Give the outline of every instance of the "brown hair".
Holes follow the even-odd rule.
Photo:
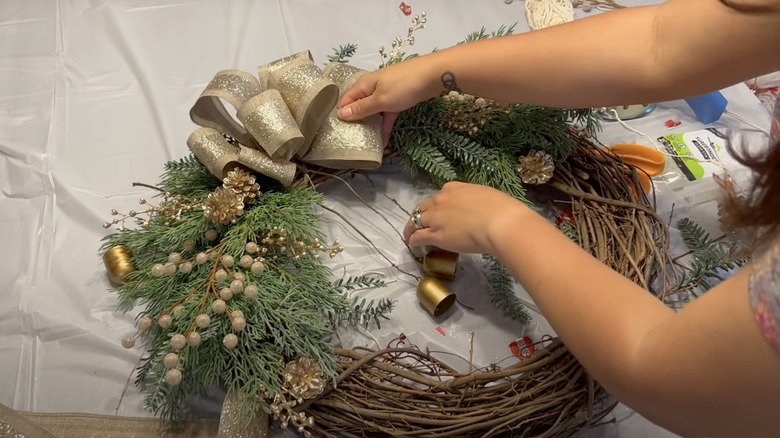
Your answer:
[[[754,229],[757,246],[760,247],[774,239],[777,232],[780,227],[780,142],[771,148],[766,156],[755,156],[734,154],[736,159],[743,164],[751,168],[756,173],[752,189],[745,199],[733,198],[729,200],[729,222],[736,227],[750,227]]]

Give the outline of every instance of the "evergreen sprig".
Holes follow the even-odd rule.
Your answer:
[[[184,214],[181,221],[167,226],[162,220],[152,221],[149,227],[112,234],[104,239],[103,249],[123,244],[131,250],[136,269],[117,290],[120,311],[128,312],[140,305],[143,309],[137,318],[148,317],[155,322],[149,331],[138,336],[145,342],[146,352],[135,381],[146,388],[145,407],[164,419],[176,423],[186,418],[189,398],[206,393],[213,385],[223,385],[231,393],[238,394],[242,420],[249,421],[261,409],[268,410],[263,394],[273,395],[282,387],[285,362],[300,356],[308,356],[317,361],[327,376],[335,378],[338,367],[331,346],[324,341],[333,330],[334,321],[365,325],[387,317],[394,305],[389,299],[376,303],[348,299],[345,292],[359,288],[384,286],[383,282],[367,276],[332,282],[330,269],[312,256],[297,257],[285,252],[264,253],[264,270],[257,272],[239,265],[238,260],[245,254],[247,242],[257,242],[276,227],[284,228],[287,238],[303,242],[323,238],[319,218],[314,209],[323,199],[323,195],[306,186],[278,191],[268,191],[252,205],[247,206],[235,225],[217,229],[219,238],[210,242],[204,234],[213,227],[200,210]],[[159,187],[190,197],[195,193],[204,196],[219,183],[192,157],[166,164]],[[163,358],[174,351],[170,343],[173,334],[190,334],[194,329],[201,335],[201,344],[196,347],[185,347],[180,353],[181,382],[177,385],[166,384]],[[234,277],[218,281],[215,272],[223,269],[243,275],[244,285],[258,287],[257,298],[239,292],[227,301],[229,312],[218,314],[211,307],[221,291],[229,287]],[[153,275],[153,266],[167,263],[171,252],[179,252],[192,271],[159,276]],[[236,311],[244,313],[247,326],[239,332],[234,331],[228,313]],[[195,317],[205,313],[211,317],[211,324],[203,330],[194,325]],[[235,348],[224,347],[223,340],[228,333],[236,333],[240,342]],[[164,328],[157,323],[162,315],[172,316],[172,327]],[[194,256],[199,253],[207,254],[207,260],[199,264]],[[232,267],[223,261],[228,254],[235,259]]]
[[[551,155],[556,159],[565,158],[575,150],[575,144],[568,134],[568,124],[572,119],[572,114],[567,110],[529,105],[513,105],[509,112],[499,112],[492,121],[485,126],[482,133],[479,137],[479,141],[485,148],[494,149],[502,149],[515,156],[525,155],[532,150],[541,150]]]
[[[165,170],[160,182],[159,187],[165,191],[175,194],[186,194],[190,197],[196,199],[204,198],[217,187],[221,185],[221,181],[208,171],[202,163],[193,155],[189,155],[176,161],[170,161],[165,164]]]
[[[353,277],[351,276],[346,278],[341,278],[333,282],[332,286],[334,290],[340,293],[347,293],[358,289],[384,287],[386,285],[384,281],[378,278],[369,276],[357,276]]]
[[[451,131],[436,131],[431,133],[435,140],[431,142],[439,147],[441,151],[452,160],[459,163],[461,167],[466,167],[485,172],[495,172],[498,163],[496,157],[486,148],[467,137]]]
[[[416,173],[418,169],[427,173],[428,175],[438,186],[442,186],[446,183],[458,179],[458,175],[453,164],[445,154],[430,142],[428,137],[420,136],[419,141],[414,148],[410,148],[405,155],[406,162],[414,165],[408,168],[412,174]]]
[[[312,225],[319,223],[317,214],[312,206],[322,204],[325,196],[307,187],[300,187],[278,192],[265,193],[258,204],[245,212],[238,223],[227,228],[225,236],[226,242],[225,253],[235,256],[241,256],[248,241],[255,241],[264,234],[272,231],[274,227],[284,228],[291,235],[322,239],[323,237],[318,227]]]
[[[494,38],[506,36],[511,35],[514,33],[517,23],[515,23],[510,26],[501,25],[498,29],[488,33],[485,27],[483,27],[479,30],[471,33],[463,40],[457,43],[457,45],[466,43],[490,38]]]
[[[680,231],[683,240],[692,252],[692,259],[690,263],[691,272],[683,274],[677,286],[675,291],[690,291],[696,296],[698,292],[705,292],[713,287],[710,281],[715,280],[719,282],[724,280],[723,274],[736,268],[743,266],[750,261],[746,258],[737,256],[737,246],[732,243],[718,241],[710,237],[710,234],[695,222],[687,218],[683,218],[677,222],[677,227]]]
[[[530,205],[531,201],[526,198],[526,190],[516,172],[517,158],[504,150],[499,149],[490,151],[495,157],[497,164],[494,172],[486,172],[473,168],[463,168],[463,181],[475,184],[489,186],[508,194],[525,203]]]
[[[568,132],[571,123],[579,124],[589,132],[595,133],[599,128],[598,118],[589,110],[575,110],[543,107],[532,105],[507,105],[506,110],[494,111],[489,121],[480,126],[478,132],[468,134],[445,129],[452,111],[460,110],[446,99],[440,97],[417,105],[401,113],[392,132],[391,147],[397,149],[402,155],[401,164],[413,175],[426,174],[437,187],[451,181],[460,181],[485,185],[499,189],[526,203],[530,203],[525,196],[526,191],[516,171],[517,159],[533,150],[542,150],[557,159],[563,159],[574,151],[575,145]],[[483,28],[469,35],[464,42],[508,35],[514,31],[514,26],[508,26],[489,33]]]
[[[387,320],[395,305],[395,301],[388,299],[380,299],[377,303],[373,300],[368,301],[364,298],[355,298],[351,300],[349,309],[331,312],[328,316],[331,323],[334,327],[338,327],[344,324],[354,327],[361,326],[366,329],[373,322],[379,330],[381,327],[381,319]]]
[[[356,53],[358,45],[353,43],[349,43],[345,45],[341,45],[337,48],[333,47],[333,54],[328,56],[328,61],[330,62],[347,63],[349,59]]]
[[[437,187],[451,181],[460,181],[491,186],[507,193],[524,202],[528,203],[522,183],[516,172],[516,157],[509,148],[491,148],[476,140],[461,134],[442,129],[441,124],[447,112],[447,105],[441,98],[416,105],[401,114],[393,131],[391,145],[402,152],[402,165],[414,176],[420,173],[426,174]]]
[[[531,316],[525,307],[516,296],[514,290],[514,285],[515,281],[503,263],[493,257],[486,257],[488,264],[488,276],[489,287],[488,292],[490,296],[491,303],[501,310],[505,316],[525,324],[531,322]]]
[[[345,323],[352,327],[361,326],[366,329],[373,322],[377,328],[381,328],[381,319],[387,320],[395,305],[395,301],[388,299],[382,299],[377,302],[373,300],[368,301],[364,298],[353,298],[348,308],[344,310],[336,310],[328,312],[327,316],[329,320],[334,327],[339,327]],[[359,289],[383,287],[386,285],[383,281],[377,278],[368,276],[358,276],[338,279],[332,285],[333,289],[343,294]]]
[[[562,223],[558,226],[559,230],[567,237],[571,240],[578,245],[580,245],[580,240],[579,233],[576,227],[571,223],[567,221]]]

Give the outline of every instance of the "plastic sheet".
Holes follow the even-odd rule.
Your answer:
[[[133,181],[156,182],[165,161],[187,155],[185,140],[194,127],[188,118],[189,108],[215,72],[229,67],[253,71],[259,64],[309,48],[318,62],[324,62],[332,47],[351,42],[360,43],[354,64],[371,70],[379,64],[378,47],[405,33],[410,23],[395,1],[319,0],[260,1],[150,0],[3,1],[0,5],[0,161],[0,246],[5,250],[0,269],[0,372],[0,402],[17,409],[45,412],[67,411],[144,416],[140,391],[131,385],[118,408],[125,384],[142,352],[122,349],[119,339],[133,330],[133,316],[114,313],[115,302],[97,252],[104,231],[101,226],[112,208],[130,210],[139,198],[152,195],[147,189],[130,187]],[[347,251],[332,262],[335,274],[380,271],[391,284],[383,290],[358,292],[369,298],[391,297],[399,302],[392,321],[370,332],[383,345],[402,332],[420,347],[467,356],[473,332],[476,362],[483,366],[510,357],[509,343],[525,335],[535,339],[553,332],[540,315],[526,328],[501,316],[484,293],[486,280],[478,258],[463,257],[454,290],[464,305],[435,321],[415,302],[414,282],[395,271],[349,227],[328,212],[322,212],[327,234],[343,241]],[[329,206],[347,215],[390,259],[404,269],[417,272],[419,268],[401,244],[396,233],[408,217],[390,198],[409,209],[433,191],[429,185],[409,178],[399,167],[389,165],[369,175],[352,178],[349,182],[391,222],[392,228],[364,206],[337,180],[324,187]],[[421,53],[454,44],[474,29],[493,29],[519,21],[517,31],[527,31],[521,2],[412,1],[413,14],[428,11],[428,27],[417,34],[414,50]],[[672,436],[621,407],[614,414],[618,421],[588,433],[592,437],[645,437]],[[683,101],[661,104],[653,114],[630,124],[657,137],[669,131],[662,122],[670,118],[684,121],[684,129],[700,127]],[[759,124],[768,124],[768,117],[744,85],[725,90],[731,109]],[[642,141],[618,125],[607,123],[600,139],[606,143]],[[342,342],[373,345],[370,335],[341,331]],[[674,192],[659,185],[661,212],[677,201]],[[218,413],[219,396],[199,401],[198,411]],[[696,205],[681,213],[695,218],[711,216],[711,207]],[[740,121],[726,117],[713,125],[719,128],[745,128]],[[518,295],[534,309],[531,299],[518,288]],[[456,365],[460,359],[441,357]],[[758,133],[747,142],[762,140]]]

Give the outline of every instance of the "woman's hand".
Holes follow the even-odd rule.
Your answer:
[[[405,225],[404,236],[410,246],[417,247],[430,245],[458,253],[484,253],[496,255],[496,243],[519,226],[523,218],[535,213],[523,204],[505,193],[489,187],[457,182],[452,182],[445,185],[440,192],[419,204],[421,229],[417,229],[412,219]]]
[[[383,122],[382,131],[384,145],[388,143],[393,126],[400,112],[413,106],[422,101],[435,97],[443,88],[437,85],[437,77],[433,72],[433,66],[429,55],[405,61],[382,68],[377,71],[364,74],[351,89],[347,91],[339,104],[339,116],[346,121],[356,121],[377,113],[383,113]]]

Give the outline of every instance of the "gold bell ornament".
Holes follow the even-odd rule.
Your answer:
[[[104,253],[103,258],[104,264],[106,268],[108,276],[112,283],[119,285],[125,284],[127,280],[127,276],[136,270],[135,265],[131,262],[132,254],[128,247],[122,245],[118,245],[111,248]]]
[[[440,279],[451,281],[456,277],[457,263],[460,254],[433,247],[418,248],[418,253],[412,252],[416,256],[422,252],[423,270],[427,277],[420,282],[417,289],[418,299],[424,308],[435,318],[447,313],[456,301],[456,296]]]
[[[448,287],[442,283],[438,278],[429,277],[420,281],[417,290],[418,300],[427,311],[434,317],[438,317],[446,313],[456,301],[456,295],[450,291]]]
[[[423,270],[426,275],[450,281],[455,279],[459,254],[437,248],[432,248],[428,250],[423,258]]]

